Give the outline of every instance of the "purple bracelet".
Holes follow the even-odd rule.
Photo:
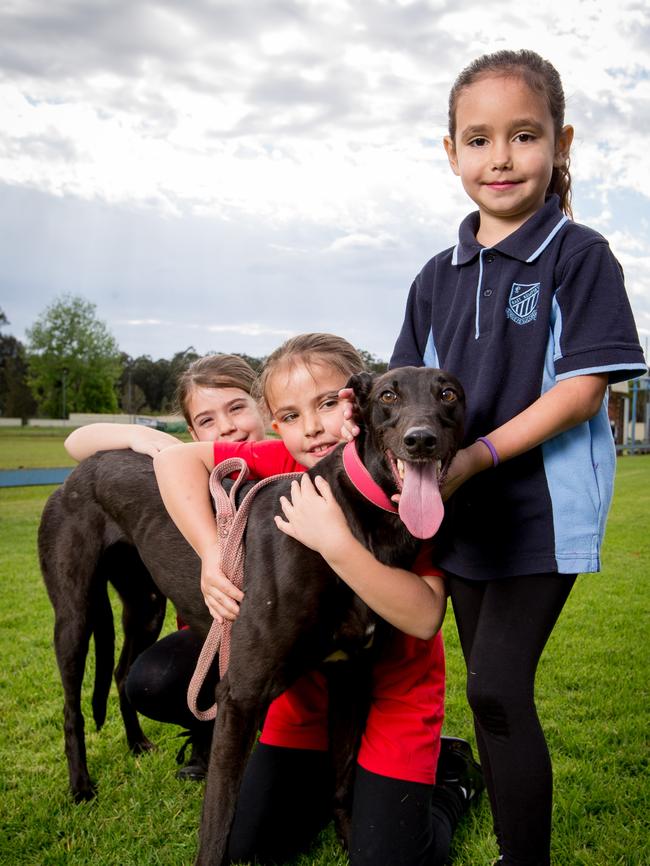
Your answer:
[[[493,463],[493,467],[496,467],[500,462],[498,454],[494,446],[491,442],[487,437],[479,437],[475,440],[478,442],[482,442],[488,449],[491,455]]]

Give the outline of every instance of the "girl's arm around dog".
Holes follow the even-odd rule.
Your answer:
[[[73,459],[80,461],[100,451],[118,449],[130,449],[138,453],[146,454],[153,457],[160,451],[173,445],[180,444],[180,440],[170,434],[138,424],[117,424],[101,422],[82,426],[76,429],[65,439],[64,446],[67,452]]]
[[[219,609],[215,608],[213,598],[215,593],[221,605],[235,614],[238,609],[235,599],[240,602],[244,594],[226,579],[220,568],[219,540],[209,490],[209,474],[214,465],[213,442],[199,442],[178,445],[160,452],[154,457],[154,469],[163,502],[176,526],[201,559],[201,589],[210,612],[219,622],[224,621]],[[230,599],[218,589],[219,577],[228,583]]]
[[[300,480],[292,483],[291,500],[282,496],[280,500],[286,520],[276,515],[275,522],[279,529],[322,555],[329,565],[372,610],[402,632],[426,640],[434,636],[442,625],[446,608],[446,593],[444,579],[437,575],[419,576],[411,572],[382,564],[353,536],[343,512],[333,495],[329,483],[319,476],[315,478],[315,487],[306,473]]]
[[[523,411],[495,430],[486,434],[499,457],[499,462],[505,462],[594,417],[602,405],[608,382],[607,373],[576,376],[560,381]],[[449,470],[442,497],[447,499],[465,482],[474,475],[493,466],[493,458],[485,445],[478,441],[458,452]]]

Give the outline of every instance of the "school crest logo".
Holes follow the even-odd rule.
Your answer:
[[[508,306],[506,309],[506,316],[518,325],[523,325],[536,320],[540,289],[540,283],[526,284],[513,283],[510,293]]]

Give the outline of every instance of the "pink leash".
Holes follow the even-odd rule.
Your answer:
[[[256,483],[248,492],[238,510],[235,501],[236,493],[249,474],[246,462],[241,458],[230,458],[218,464],[210,475],[209,487],[215,504],[221,555],[221,569],[237,588],[243,588],[244,568],[244,548],[242,540],[253,498],[260,489],[278,478],[289,479],[302,477],[300,472],[271,476]],[[206,710],[199,710],[197,704],[198,695],[206,676],[214,661],[215,656],[219,651],[219,668],[220,680],[225,675],[229,664],[232,621],[226,619],[222,625],[214,619],[202,649],[187,692],[188,707],[198,720],[205,721],[215,719],[217,710],[216,703]],[[359,457],[355,442],[351,441],[343,448],[343,465],[348,476],[359,492],[368,500],[383,510],[396,513],[398,508],[372,478]],[[233,472],[240,472],[228,495],[221,484],[222,480]]]
[[[278,478],[288,479],[301,477],[302,472],[271,476],[258,482],[247,492],[238,510],[235,501],[236,493],[249,474],[246,462],[241,458],[231,458],[219,463],[210,474],[209,487],[215,504],[221,555],[220,565],[225,575],[239,588],[243,589],[244,569],[244,547],[242,540],[253,498],[260,489]],[[225,674],[229,665],[231,633],[233,621],[225,619],[222,625],[214,619],[205,641],[188,688],[187,698],[189,710],[202,722],[216,718],[217,707],[216,703],[206,710],[200,710],[197,705],[198,696],[206,676],[214,661],[215,655],[219,652],[219,668],[220,680]],[[239,473],[228,495],[222,486],[222,480],[233,472]]]

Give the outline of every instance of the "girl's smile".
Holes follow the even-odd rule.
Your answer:
[[[496,191],[499,190],[509,190],[516,186],[520,182],[508,181],[495,181],[487,184],[490,188]]]
[[[306,364],[299,360],[289,368],[284,367],[274,372],[267,383],[267,400],[273,418],[272,427],[278,432],[291,455],[303,466],[311,468],[340,443],[344,404],[338,399],[338,391],[346,385],[346,379],[339,371],[329,365],[318,363]]]
[[[237,387],[221,388],[195,386],[187,398],[187,410],[192,422],[189,431],[194,441],[210,441],[221,440],[237,442],[249,440],[258,441],[264,438],[265,432],[262,418],[254,399],[245,391]]]

